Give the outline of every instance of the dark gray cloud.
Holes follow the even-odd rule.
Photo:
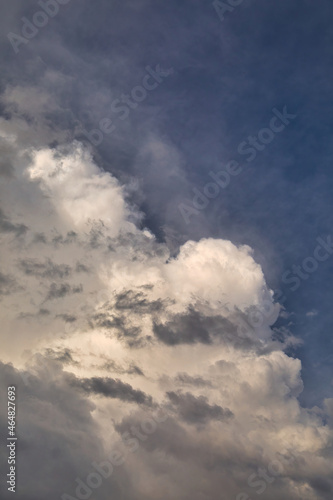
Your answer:
[[[68,314],[60,314],[56,316],[60,318],[65,322],[68,323],[74,323],[77,319],[74,315]]]
[[[38,315],[43,316],[47,316],[51,314],[49,310],[44,308],[42,308],[38,311]]]
[[[37,232],[39,233],[35,233],[33,239],[33,243],[40,244],[40,243],[45,244],[47,243],[47,239],[45,234],[41,232]]]
[[[77,234],[73,231],[69,231],[64,238],[64,235],[58,234],[52,238],[52,244],[56,247],[60,245],[68,245],[74,243],[77,239]]]
[[[149,500],[163,500],[165,496],[165,477],[172,478],[172,486],[177,498],[200,500],[203,486],[206,495],[215,500],[221,497],[221,484],[231,499],[246,491],[251,499],[256,490],[248,486],[249,474],[258,474],[258,468],[267,470],[267,460],[258,448],[255,453],[248,455],[247,443],[239,436],[234,436],[222,444],[203,432],[193,432],[193,424],[201,426],[208,423],[231,422],[229,411],[217,405],[207,404],[206,398],[199,398],[189,394],[171,392],[167,397],[177,413],[163,410],[167,420],[157,424],[154,432],[150,434],[144,433],[145,423],[152,418],[149,408],[139,408],[131,405],[131,410],[118,421],[114,421],[111,411],[107,429],[108,435],[113,428],[120,436],[126,432],[137,443],[138,451],[133,454],[129,453],[123,465],[116,468],[110,478],[103,480],[102,486],[94,492],[95,497],[106,500],[113,496],[122,500],[147,499],[146,487],[142,487],[142,481],[152,489]],[[19,414],[19,486],[16,496],[19,500],[45,500],[45,495],[52,500],[58,500],[65,492],[75,498],[76,478],[80,478],[84,481],[94,469],[92,462],[100,463],[105,461],[110,450],[103,446],[103,434],[92,416],[96,407],[87,399],[90,394],[108,394],[109,378],[107,383],[90,383],[62,371],[61,364],[47,357],[38,356],[34,367],[25,372],[18,372],[13,366],[0,363],[0,374],[3,382],[0,394],[2,401],[6,398],[7,386],[15,385],[17,389]],[[310,483],[318,500],[330,500],[331,488],[329,479],[319,472],[311,472],[311,479],[304,468],[304,458],[296,459],[295,468],[289,468],[272,483],[268,484],[261,497],[265,500],[298,499],[297,494],[290,493],[290,482],[302,487]],[[3,404],[0,411],[0,433],[5,436],[7,424],[6,409]],[[0,453],[0,470],[7,470],[7,452],[3,447]],[[124,392],[124,387],[117,385],[112,388],[112,398]],[[10,498],[1,485],[1,498]],[[62,354],[60,350],[48,353],[56,357]],[[65,364],[69,359],[68,353],[63,352]],[[137,471],[140,466],[140,481],[137,480]],[[141,430],[140,438],[133,437]],[[38,481],[36,481],[36,466],[38,470]]]
[[[164,305],[162,300],[149,301],[143,292],[135,292],[128,290],[118,295],[114,307],[118,310],[124,310],[122,311],[130,310],[136,313],[140,313],[144,314],[148,313],[151,314],[157,313],[162,310]]]
[[[133,326],[128,324],[126,320],[129,310],[127,309],[117,309],[112,305],[106,302],[101,312],[96,313],[89,317],[89,321],[92,328],[94,327],[103,328],[107,335],[117,335],[118,339],[126,343],[129,347],[136,348],[144,347],[152,342],[152,338],[151,335],[145,335],[142,330],[141,326]],[[139,314],[143,312],[139,305],[136,310]],[[148,314],[148,308],[145,313]]]
[[[51,360],[54,360],[59,362],[63,364],[69,364],[73,365],[78,363],[74,360],[72,355],[73,353],[70,349],[66,348],[55,350],[49,348],[45,350],[45,357]]]
[[[8,295],[13,292],[17,289],[17,286],[15,281],[13,277],[4,274],[0,272],[0,296],[3,295]]]
[[[155,321],[154,326],[154,332],[157,338],[164,343],[170,345],[199,343],[210,344],[214,338],[222,339],[240,347],[250,347],[255,341],[250,337],[253,330],[249,328],[249,333],[248,337],[241,338],[237,332],[237,324],[234,323],[222,316],[209,316],[203,314],[191,307],[190,307],[186,314],[177,314],[170,321],[165,324],[160,324]]]
[[[310,486],[321,496],[325,497],[326,496],[333,493],[333,478],[332,480],[328,480],[321,478],[311,478],[309,481]]]
[[[0,139],[1,154],[0,163],[0,176],[7,177],[9,178],[12,177],[14,173],[13,162],[12,158],[13,148]]]
[[[209,331],[207,321],[200,313],[194,310],[190,310],[187,315],[178,315],[171,321],[165,325],[156,323],[154,325],[154,332],[157,338],[167,345],[184,344],[189,344],[197,342],[208,344],[212,341]]]
[[[17,490],[15,496],[20,500],[43,500],[46,496],[53,500],[59,499],[66,490],[74,494],[76,477],[91,469],[91,461],[103,455],[103,448],[98,436],[98,429],[91,415],[95,406],[75,390],[69,386],[59,364],[41,356],[33,372],[19,372],[12,365],[0,363],[0,373],[2,382],[0,390],[1,401],[7,401],[7,386],[16,386],[17,430],[19,438],[17,450]],[[1,436],[7,436],[7,405],[2,404],[0,414]],[[6,448],[2,446],[0,454],[0,465],[2,473],[6,474],[8,469]],[[8,492],[5,483],[1,481],[1,498],[9,498],[12,493]]]
[[[0,209],[0,232],[7,233],[12,233],[16,236],[20,236],[26,233],[28,229],[27,225],[21,224],[15,224],[11,222],[9,218],[5,215],[1,208]]]
[[[210,405],[207,398],[203,396],[196,397],[189,392],[185,393],[169,391],[167,395],[172,404],[176,408],[179,415],[185,422],[192,424],[204,424],[212,420],[225,421],[233,417],[233,413],[227,408],[225,409],[218,405]]]
[[[45,300],[47,301],[54,300],[66,297],[67,296],[75,294],[82,293],[83,289],[82,285],[72,286],[67,283],[58,284],[53,282],[50,286],[49,291]]]
[[[199,376],[194,377],[189,375],[186,373],[179,373],[175,379],[176,382],[185,385],[190,385],[198,387],[211,387],[212,385],[211,381],[205,379]]]
[[[73,386],[78,387],[88,394],[92,394],[104,396],[110,398],[114,398],[129,402],[151,406],[152,404],[152,397],[147,395],[143,391],[134,389],[130,384],[124,383],[118,379],[104,377],[94,377],[90,379],[73,379],[71,382]]]
[[[52,280],[57,279],[61,279],[69,277],[72,273],[72,269],[68,265],[64,264],[57,264],[48,259],[44,262],[40,262],[35,259],[28,259],[19,261],[19,267],[26,275],[40,278],[44,278]]]
[[[193,344],[195,343],[210,344],[216,341],[232,346],[237,349],[244,350],[254,350],[259,353],[264,352],[269,352],[277,346],[270,342],[261,342],[257,334],[254,320],[249,319],[248,315],[239,311],[235,311],[229,319],[219,315],[212,316],[204,314],[190,307],[186,314],[177,314],[173,316],[171,320],[163,324],[159,323],[154,318],[153,330],[156,337],[163,343],[169,345]],[[287,328],[281,341],[287,341],[289,334]]]
[[[87,266],[79,262],[76,264],[75,271],[78,273],[87,273],[87,275],[90,271],[90,268]]]
[[[144,376],[144,373],[141,368],[132,363],[127,367],[120,366],[116,361],[112,360],[108,360],[103,366],[104,369],[113,373],[124,374],[135,375]]]
[[[144,341],[141,337],[141,327],[130,327],[126,326],[125,318],[121,316],[122,315],[117,316],[110,312],[99,312],[101,313],[94,314],[91,320],[95,326],[114,331],[115,330],[117,332],[118,338],[123,339],[130,345],[134,346],[140,344]]]

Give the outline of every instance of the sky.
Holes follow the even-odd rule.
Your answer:
[[[1,498],[10,498],[7,401],[8,387],[15,388],[16,420],[15,495],[18,500],[110,500],[285,500],[330,500],[333,492],[333,383],[332,306],[333,236],[332,111],[333,8],[331,1],[211,0],[17,0],[10,2],[0,1],[0,55],[2,74],[0,89],[0,286],[1,354],[0,358]]]

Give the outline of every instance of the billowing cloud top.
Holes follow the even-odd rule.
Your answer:
[[[221,498],[221,484],[224,497],[246,500],[260,494],[270,500],[328,498],[333,470],[331,440],[332,402],[326,401],[326,411],[302,408],[297,399],[303,388],[300,362],[284,352],[295,340],[288,334],[278,339],[271,327],[280,311],[266,285],[263,273],[247,246],[238,247],[229,241],[208,238],[184,243],[175,256],[143,224],[143,216],[130,202],[129,189],[109,173],[99,168],[89,152],[78,141],[61,148],[27,147],[22,131],[16,132],[13,120],[1,123],[1,146],[4,153],[1,186],[0,238],[1,244],[0,293],[3,335],[3,362],[1,369],[4,381],[20,387],[20,431],[22,442],[19,499],[78,498],[94,488],[84,481],[94,469],[93,463],[104,462],[116,447],[124,458],[99,488],[95,498],[147,499],[156,500],[168,498],[187,499]],[[41,481],[33,480],[37,471]],[[165,418],[155,417],[162,411]]]

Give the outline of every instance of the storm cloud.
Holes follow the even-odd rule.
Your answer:
[[[2,84],[0,93],[0,227],[1,401],[0,423],[2,436],[7,436],[7,387],[17,387],[17,500],[96,498],[100,500],[195,500],[212,499],[255,500],[331,500],[333,491],[332,440],[333,418],[331,312],[333,293],[329,278],[333,264],[330,254],[314,272],[310,271],[315,238],[331,234],[333,219],[332,202],[331,79],[333,9],[328,0],[315,4],[307,1],[209,2],[202,0],[132,0],[116,1],[0,0]],[[8,467],[5,445],[0,453],[2,479]],[[274,134],[267,127],[273,113],[282,132]],[[290,277],[301,282],[296,294],[290,289]],[[1,498],[10,497],[5,484],[0,486]],[[183,217],[182,206],[190,207],[190,218]],[[294,116],[287,127],[284,109]],[[308,262],[306,275],[301,263]]]

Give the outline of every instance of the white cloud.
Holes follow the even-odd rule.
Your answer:
[[[128,222],[129,210],[124,199],[124,194],[117,180],[108,173],[102,172],[92,161],[90,154],[82,148],[79,144],[75,144],[69,154],[65,155],[49,150],[42,150],[34,153],[32,165],[27,169],[30,179],[40,181],[41,190],[50,200],[61,219],[67,225],[84,232],[88,221],[100,221],[107,226],[109,236],[113,237],[118,235],[120,231],[131,232],[135,227]]]
[[[189,241],[181,247],[178,257],[170,262],[165,271],[173,295],[177,301],[185,305],[198,301],[202,302],[206,301],[208,305],[215,309],[220,309],[225,303],[232,311],[236,307],[244,309],[252,305],[257,306],[261,303],[266,287],[263,274],[259,265],[255,263],[251,255],[251,249],[246,246],[238,248],[229,241],[209,239],[205,239],[198,242]]]
[[[66,370],[80,378],[114,377],[151,396],[154,401],[169,408],[170,420],[143,444],[140,452],[127,461],[124,470],[135,486],[137,497],[159,500],[164,490],[166,473],[172,480],[173,498],[215,498],[222,482],[229,498],[245,490],[254,493],[247,483],[248,475],[279,453],[288,454],[291,450],[302,455],[303,460],[288,469],[281,481],[270,485],[265,499],[299,498],[300,493],[307,500],[317,498],[310,484],[317,474],[327,482],[332,472],[329,447],[331,431],[319,415],[301,407],[297,398],[302,390],[301,363],[283,352],[283,345],[271,340],[270,317],[253,332],[260,344],[256,344],[253,337],[239,339],[250,343],[237,345],[231,338],[240,335],[234,322],[237,315],[273,302],[261,269],[254,259],[248,246],[238,247],[229,241],[209,239],[184,243],[176,257],[171,258],[166,245],[158,243],[150,232],[139,227],[141,216],[126,200],[126,191],[112,175],[99,169],[89,154],[77,143],[62,149],[37,148],[29,150],[11,135],[3,139],[12,160],[14,175],[0,184],[1,208],[9,218],[0,236],[3,249],[1,267],[17,285],[0,303],[3,317],[3,358],[21,366],[23,350],[66,349],[77,363],[66,365]],[[112,446],[117,434],[115,428],[140,417],[142,411],[129,402],[92,395],[94,419],[104,431],[106,448]],[[228,408],[234,415],[229,421],[208,420],[205,426],[195,426],[195,400],[205,408]],[[156,337],[154,327],[157,323],[190,340],[186,343],[163,343]],[[193,421],[186,421],[167,397],[167,391],[175,392],[189,411],[194,411]],[[210,342],[198,341],[203,330],[208,332]],[[59,415],[67,432],[71,432],[64,415]],[[28,227],[26,234],[17,234],[19,225]],[[187,374],[187,385],[181,380],[180,373]],[[131,498],[126,485],[124,498]],[[196,380],[205,380],[208,384],[196,384]],[[64,376],[57,372],[58,382]]]

